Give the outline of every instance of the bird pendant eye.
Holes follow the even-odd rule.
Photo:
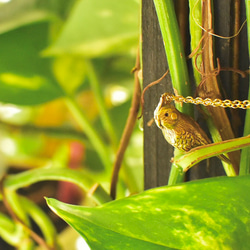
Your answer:
[[[165,114],[165,117],[168,117],[169,115],[169,113],[167,111]]]
[[[176,120],[178,117],[179,116],[175,113],[171,113],[170,119],[171,117],[172,120]]]

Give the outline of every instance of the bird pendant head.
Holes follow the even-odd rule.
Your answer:
[[[159,128],[164,129],[162,128],[174,129],[179,119],[180,114],[178,110],[172,105],[169,103],[172,101],[170,101],[165,98],[165,94],[163,95],[162,95],[158,105],[154,112],[154,118],[156,123]]]
[[[155,118],[157,122],[156,122],[159,127],[162,128],[174,129],[177,124],[179,116],[178,112],[173,106],[169,104],[169,106],[165,106],[161,107],[157,113],[156,118]]]

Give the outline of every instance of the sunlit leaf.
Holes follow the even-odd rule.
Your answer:
[[[70,17],[63,30],[60,36],[53,46],[45,51],[45,55],[52,55],[66,53],[80,54],[89,57],[94,57],[106,54],[115,53],[127,53],[128,49],[137,46],[138,35],[139,29],[138,25],[139,17],[139,4],[134,0],[119,1],[113,0],[80,0],[75,6]]]
[[[245,191],[250,189],[250,176],[244,176],[242,177],[220,177],[186,183],[178,186],[162,187],[153,189],[137,195],[104,204],[98,207],[92,208],[69,205],[53,199],[47,199],[48,204],[52,210],[80,233],[85,238],[92,249],[124,249],[124,245],[127,249],[163,249],[173,248],[180,249],[250,249],[250,241],[249,237],[250,231],[250,195]]]

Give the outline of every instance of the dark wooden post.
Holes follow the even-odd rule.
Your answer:
[[[170,160],[173,155],[173,148],[164,139],[161,132],[154,123],[150,126],[148,126],[148,122],[153,118],[153,113],[158,103],[160,96],[165,92],[172,92],[170,77],[168,75],[161,83],[150,88],[145,95],[145,102],[143,119],[144,121],[144,164],[145,168],[144,177],[145,189],[147,189],[158,186],[167,185],[171,163],[170,165]],[[158,79],[166,72],[168,67],[161,34],[157,18],[152,0],[142,1],[142,31],[143,79],[143,87],[146,87],[149,83]]]

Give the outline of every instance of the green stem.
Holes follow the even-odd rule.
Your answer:
[[[5,215],[1,213],[0,214],[0,226],[1,224],[0,231],[0,237],[13,246],[16,246],[21,240],[21,235],[19,231],[17,229],[16,225],[10,218]]]
[[[87,192],[92,188],[95,183],[92,179],[88,178],[85,173],[78,170],[66,169],[41,168],[40,169],[36,169],[28,171],[23,172],[19,174],[11,175],[6,178],[4,182],[4,187],[6,191],[10,190],[11,191],[15,191],[19,189],[30,185],[40,181],[46,181],[50,180],[61,181],[65,181],[73,183],[77,185],[81,188],[86,192]],[[100,185],[93,194],[92,197],[98,205],[107,202],[111,200],[110,196],[107,193]]]
[[[5,191],[5,198],[8,205],[9,211],[12,215],[20,219],[24,222],[24,224],[28,226],[30,225],[30,221],[27,214],[24,209],[24,208],[21,203],[19,197],[16,193],[15,191],[4,189]],[[23,225],[21,224],[17,221],[15,224],[15,231],[13,237],[15,234],[16,239],[15,240],[17,249],[24,250],[28,250],[33,249],[33,245],[34,245],[33,241],[30,239],[29,234],[28,232],[24,230]]]
[[[186,57],[184,51],[179,30],[178,24],[175,13],[173,2],[172,0],[154,0],[154,3],[157,14],[162,35],[165,47],[165,50],[167,58],[171,76],[173,87],[180,95],[187,96],[191,94],[191,89],[188,72],[186,61]],[[192,116],[192,106],[188,105],[178,105],[179,110]]]
[[[185,96],[189,96],[191,92],[191,89],[188,72],[186,61],[186,55],[185,55],[177,20],[175,13],[173,2],[172,0],[154,0],[154,3],[159,22],[160,27],[165,48],[165,50],[169,67],[174,90],[179,94]],[[172,166],[169,179],[169,183],[172,184],[183,179],[183,174],[175,170],[175,166]],[[177,104],[176,107],[181,111],[187,114],[192,115],[192,105],[184,105],[182,106]]]
[[[207,122],[208,128],[212,137],[214,143],[215,142],[221,142],[222,140],[221,136],[219,132],[215,126],[211,117],[208,117]],[[224,169],[227,176],[236,176],[236,173],[232,164],[229,164],[223,161],[222,160],[222,164]]]
[[[107,111],[104,99],[97,76],[92,63],[91,62],[86,60],[87,73],[90,81],[90,85],[92,89],[95,96],[98,107],[99,108],[100,116],[102,123],[110,138],[111,142],[115,148],[117,144],[117,140],[113,126],[111,120]]]
[[[245,175],[250,174],[250,147],[246,147],[248,148],[244,148],[241,153],[240,170],[239,175]],[[247,22],[248,40],[249,56],[250,58],[250,0],[245,0],[246,10]],[[244,128],[244,136],[246,136],[250,134],[250,110],[247,110],[246,112]],[[250,89],[249,87],[248,99],[250,100]]]
[[[109,170],[111,167],[111,160],[109,156],[110,155],[106,145],[102,141],[97,133],[84,114],[79,106],[76,102],[72,97],[69,96],[65,98],[65,100],[67,105],[72,114],[78,123],[80,127],[84,132],[88,138],[98,154],[106,170]]]
[[[193,0],[189,0],[189,11],[190,9],[189,15],[190,31],[190,35],[191,41],[190,39],[191,48],[191,52],[195,51],[199,45],[202,37],[202,29],[196,24],[202,24],[202,6],[201,8],[202,3],[201,1]],[[195,61],[195,57],[196,53],[201,51],[200,47],[192,58],[192,61],[194,76],[197,87],[198,86],[201,80],[201,76],[200,72],[196,69],[196,63],[199,68],[202,62],[202,58],[201,55],[198,57],[196,62]]]
[[[34,203],[24,197],[19,197],[21,202],[22,206],[24,209],[39,227],[45,238],[47,244],[51,247],[56,247],[58,244],[56,236],[57,233],[55,228],[53,224],[46,214],[43,211],[43,210]]]
[[[46,240],[46,244],[43,239],[38,236],[34,239],[38,240],[39,243],[43,245],[49,246],[54,249],[58,244],[56,240],[56,230],[50,220],[41,209],[32,202],[27,199],[27,198],[16,195],[18,194],[13,190],[5,189],[6,201],[8,202],[9,208],[18,218],[22,220],[23,224],[20,222],[21,236],[20,235],[20,231],[17,236],[20,236],[16,240],[16,245],[21,244],[23,240],[30,237],[30,232],[25,229],[26,225],[30,229],[30,221],[28,215],[35,221],[40,228]],[[19,223],[16,223],[16,231],[18,231]],[[35,235],[37,234],[33,234],[33,236]]]
[[[27,214],[24,210],[19,198],[19,197],[15,191],[11,190],[4,189],[5,191],[5,198],[7,202],[8,206],[9,205],[12,212],[27,225],[29,226],[30,222],[30,221]]]
[[[238,150],[242,148],[249,147],[250,145],[250,136],[245,136],[247,137],[243,137],[229,140],[221,142],[210,144],[192,149],[187,153],[178,157],[175,157],[174,162],[177,165],[183,168],[184,173],[185,172],[193,166],[199,162],[210,157],[215,156],[221,155],[221,154]],[[235,174],[232,170],[228,170],[230,174],[234,176]]]
[[[232,165],[233,164],[229,164],[223,161],[222,160],[223,167],[225,171],[227,176],[237,176],[237,175]]]
[[[183,182],[184,177],[185,175],[185,171],[184,173],[183,168],[179,167],[178,165],[172,164],[170,175],[168,182],[168,185],[173,185]]]

